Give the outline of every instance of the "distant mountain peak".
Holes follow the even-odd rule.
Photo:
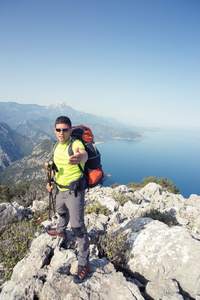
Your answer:
[[[52,104],[44,107],[47,109],[61,109],[59,110],[64,109],[72,109],[70,106],[63,102],[60,102]]]

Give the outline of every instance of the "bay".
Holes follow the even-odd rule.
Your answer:
[[[130,182],[141,182],[142,178],[156,175],[158,177],[165,177],[172,181],[178,188],[183,196],[187,198],[192,194],[200,195],[200,132],[196,129],[186,129],[182,130],[178,129],[167,129],[163,130],[146,132],[144,138],[139,141],[120,140],[112,139],[106,141],[106,143],[98,144],[97,147],[101,153],[101,158],[104,171],[112,176],[108,178],[104,181],[104,186],[108,186],[114,183],[122,184],[126,184]]]

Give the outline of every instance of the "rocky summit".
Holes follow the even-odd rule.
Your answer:
[[[73,283],[73,274],[77,266],[77,242],[70,228],[67,228],[67,238],[49,236],[44,229],[55,225],[59,220],[55,217],[42,223],[44,228],[40,233],[36,233],[31,245],[29,253],[20,261],[15,266],[10,280],[3,284],[0,296],[1,300],[27,299],[54,300],[112,300],[149,299],[162,300],[200,299],[200,196],[192,195],[187,199],[178,194],[173,194],[163,190],[161,186],[155,183],[149,183],[143,188],[137,191],[129,189],[125,186],[120,186],[113,189],[109,187],[97,187],[87,192],[86,199],[87,208],[100,203],[106,210],[106,215],[93,213],[85,214],[85,221],[90,238],[90,262],[89,271],[83,282],[77,285]],[[121,253],[123,262],[120,267],[109,259],[109,251],[106,256],[101,250],[97,241],[105,234],[110,234],[118,240],[122,236],[126,237],[125,242],[129,244],[129,249]],[[0,204],[0,218],[8,223],[18,219],[28,218],[38,209],[47,209],[47,198],[43,201],[34,201],[32,207],[24,209],[15,203],[11,204],[6,203]],[[115,243],[111,241],[110,252],[114,251]],[[163,219],[157,217],[155,212],[159,212]],[[119,199],[126,199],[122,206]]]

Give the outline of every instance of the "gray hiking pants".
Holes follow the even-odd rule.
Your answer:
[[[66,228],[70,220],[71,229],[76,235],[79,248],[78,257],[78,265],[84,266],[88,264],[89,260],[89,240],[87,230],[84,223],[84,209],[85,195],[85,191],[79,191],[76,198],[74,192],[65,191],[61,191],[57,189],[56,196],[56,209],[59,215],[59,222],[56,229],[57,233],[61,233],[66,230]]]

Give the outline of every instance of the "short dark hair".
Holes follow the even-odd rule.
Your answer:
[[[72,123],[71,125],[71,121],[68,117],[64,116],[61,116],[57,118],[55,122],[55,126],[56,128],[56,124],[65,124],[69,126],[71,129]]]

